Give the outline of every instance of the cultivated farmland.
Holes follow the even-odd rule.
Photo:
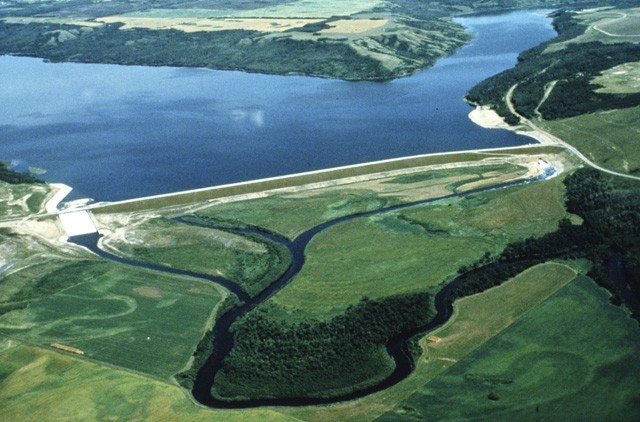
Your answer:
[[[509,420],[530,421],[550,419],[557,420],[636,420],[640,415],[637,403],[640,381],[636,375],[640,369],[637,357],[640,338],[637,322],[629,318],[625,311],[608,303],[608,294],[586,277],[581,277],[536,307],[504,331],[458,362],[436,379],[423,387],[377,421],[410,421],[417,417],[444,418],[448,420]]]
[[[214,284],[184,277],[157,273],[149,270],[100,261],[79,261],[42,275],[40,281],[43,287],[66,279],[75,280],[72,284],[61,290],[45,294],[29,303],[26,307],[8,312],[0,317],[0,334],[44,347],[55,343],[79,349],[89,358],[163,378],[169,379],[186,365],[205,330],[212,322],[216,307],[228,294]]]

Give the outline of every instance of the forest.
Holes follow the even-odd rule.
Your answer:
[[[565,48],[551,52],[545,52],[549,44],[572,38],[584,32],[585,27],[572,19],[573,12],[559,11],[554,14],[553,24],[560,37],[519,54],[516,66],[486,80],[477,85],[468,92],[466,98],[470,103],[488,105],[494,109],[510,124],[519,124],[519,118],[511,113],[504,99],[507,92],[511,87],[517,84],[517,88],[513,91],[512,102],[518,114],[530,119],[537,117],[536,109],[545,120],[571,117],[600,110],[608,110],[636,106],[640,101],[640,93],[630,94],[608,94],[595,92],[601,86],[590,82],[603,71],[624,63],[635,61],[640,57],[640,45],[631,43],[604,44],[600,42],[579,43],[570,43]],[[557,82],[546,101],[537,109],[545,93],[546,88],[553,80]]]
[[[362,299],[360,303],[351,306],[342,314],[328,321],[308,320],[301,322],[291,322],[289,318],[283,318],[279,309],[274,305],[261,306],[248,313],[232,326],[234,333],[234,342],[232,350],[215,378],[212,393],[215,397],[225,400],[247,397],[258,398],[327,397],[348,393],[385,378],[393,369],[393,363],[386,352],[385,345],[391,338],[411,329],[421,326],[430,321],[434,314],[429,294],[425,293],[393,296],[378,300]]]
[[[125,31],[119,30],[121,23],[109,24],[80,31],[74,40],[61,43],[50,43],[53,33],[61,31],[79,31],[77,26],[62,24],[7,24],[0,21],[0,53],[39,57],[43,57],[55,62],[69,61],[91,63],[106,63],[131,65],[208,67],[224,70],[239,70],[279,74],[293,72],[307,74],[331,74],[348,79],[361,77],[366,74],[374,74],[386,79],[392,75],[375,60],[358,55],[353,49],[342,43],[326,41],[322,42],[301,41],[283,37],[271,41],[267,40],[259,43],[250,41],[263,33],[252,31],[223,31],[187,33],[175,30],[129,29]]]
[[[7,162],[0,161],[0,181],[2,181],[10,184],[33,183],[41,184],[45,183],[44,181],[31,174],[27,173],[18,172],[10,168],[10,166]]]

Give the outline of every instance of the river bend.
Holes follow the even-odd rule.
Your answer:
[[[443,197],[396,205],[390,207],[342,217],[319,225],[301,234],[292,241],[265,232],[249,229],[220,229],[213,225],[209,227],[236,233],[249,233],[256,234],[285,245],[289,249],[292,259],[291,264],[285,273],[256,297],[251,298],[235,284],[223,278],[167,267],[157,264],[128,259],[108,253],[98,247],[99,234],[72,237],[70,241],[86,247],[101,257],[122,263],[170,273],[196,277],[220,284],[238,296],[243,304],[222,315],[216,322],[213,328],[214,338],[213,352],[198,373],[192,391],[195,399],[203,405],[216,408],[244,408],[264,406],[296,406],[326,404],[355,399],[380,391],[398,383],[409,375],[413,369],[413,363],[406,349],[406,340],[417,333],[428,331],[446,322],[452,313],[447,300],[451,292],[461,280],[457,279],[445,286],[435,297],[436,316],[429,324],[401,334],[390,341],[387,345],[388,352],[395,362],[396,367],[393,373],[378,384],[347,394],[329,398],[298,398],[227,401],[218,400],[211,396],[210,391],[215,376],[233,346],[233,333],[229,330],[233,322],[254,307],[262,303],[286,285],[303,267],[305,260],[305,250],[312,238],[320,232],[343,222],[358,218],[376,215],[487,191],[505,188],[547,179],[554,176],[557,172],[553,166],[547,166],[541,175],[537,177],[474,190],[459,194],[453,194]]]

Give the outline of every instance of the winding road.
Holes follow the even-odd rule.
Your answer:
[[[640,181],[640,177],[614,171],[605,168],[595,163],[589,159],[575,147],[546,131],[541,128],[532,121],[521,114],[517,111],[512,101],[513,92],[517,89],[518,85],[517,83],[510,88],[505,96],[505,101],[511,113],[519,118],[520,122],[534,131],[543,135],[544,141],[538,138],[540,142],[561,146],[571,152],[582,161],[593,168],[606,173],[616,176]],[[547,99],[558,81],[553,81],[545,87],[545,93],[541,102],[536,109]]]

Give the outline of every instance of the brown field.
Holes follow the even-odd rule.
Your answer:
[[[85,21],[78,18],[47,17],[46,17],[5,17],[0,20],[10,24],[18,24],[41,23],[64,24],[83,26],[99,26],[103,24],[102,22]]]
[[[384,26],[389,21],[386,19],[352,19],[348,20],[340,20],[328,23],[332,28],[320,31],[321,34],[333,34],[338,33],[342,34],[351,33],[361,33]]]
[[[240,30],[267,32],[280,32],[294,28],[298,28],[310,23],[314,23],[322,21],[324,19],[309,19],[255,18],[231,18],[209,19],[182,17],[178,18],[154,17],[137,17],[111,16],[97,19],[97,21],[108,23],[121,22],[125,24],[120,29],[140,28],[158,30],[174,29],[186,32]]]

